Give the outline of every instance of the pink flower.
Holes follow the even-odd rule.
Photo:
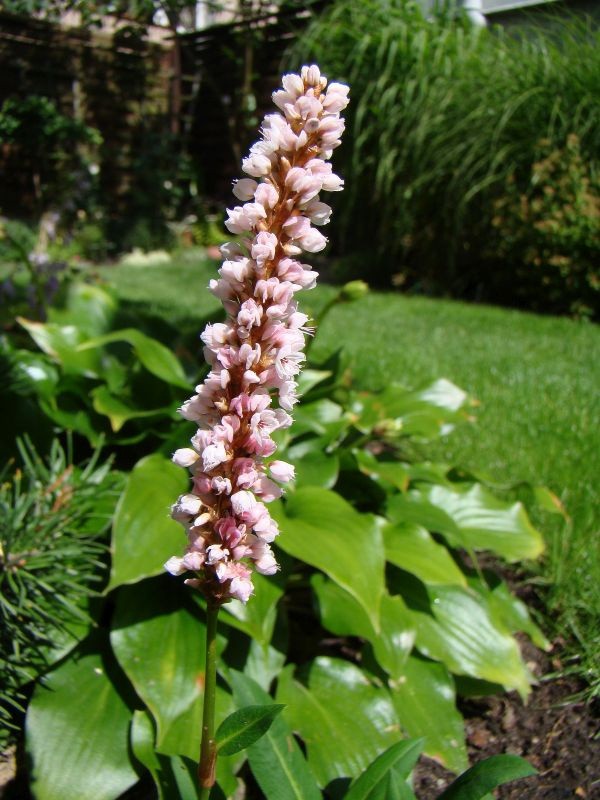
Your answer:
[[[202,591],[212,602],[221,603],[233,598],[246,602],[252,593],[252,569],[269,576],[279,568],[269,545],[280,533],[265,504],[282,495],[281,485],[295,479],[294,466],[278,459],[266,463],[277,448],[272,434],[292,424],[290,413],[298,399],[296,377],[305,359],[305,337],[312,333],[307,316],[297,310],[296,293],[314,287],[318,273],[291,256],[323,250],[327,240],[316,227],[328,223],[332,209],[318,197],[321,191],[340,191],[344,183],[327,162],[345,127],[339,113],[347,104],[348,87],[338,83],[329,84],[316,65],[304,66],[299,74],[283,75],[282,88],[272,95],[279,112],[265,116],[261,139],[252,146],[241,167],[248,176],[233,183],[233,195],[243,203],[228,210],[226,224],[229,230],[246,237],[240,242],[223,245],[219,278],[210,281],[209,290],[222,301],[227,321],[207,326],[201,337],[211,372],[179,412],[199,426],[190,446],[177,449],[172,460],[192,473],[192,487],[173,505],[172,514],[186,529],[188,545],[185,555],[169,559],[164,568],[176,576],[188,571],[196,574],[185,583]]]

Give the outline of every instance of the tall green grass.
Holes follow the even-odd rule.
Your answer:
[[[336,165],[346,179],[346,189],[335,213],[333,241],[341,242],[345,266],[353,262],[352,275],[364,277],[367,263],[370,279],[383,284],[393,279],[427,290],[474,296],[482,293],[511,301],[511,276],[490,250],[494,201],[508,180],[526,180],[542,138],[560,150],[570,134],[577,134],[585,161],[600,170],[600,106],[596,89],[600,83],[600,33],[584,20],[572,18],[545,29],[527,28],[520,32],[474,28],[464,20],[426,20],[415,5],[397,0],[363,0],[349,3],[340,0],[312,23],[296,43],[288,61],[290,66],[315,60],[329,77],[350,83],[352,103],[347,110],[348,131]]]

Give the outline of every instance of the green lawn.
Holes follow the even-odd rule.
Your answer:
[[[319,361],[343,344],[352,353],[356,385],[375,389],[395,380],[412,387],[442,376],[455,382],[479,400],[476,425],[465,425],[431,449],[432,457],[449,460],[504,484],[522,480],[550,487],[562,501],[572,521],[568,525],[547,514],[533,515],[546,534],[549,549],[537,579],[547,586],[547,630],[580,639],[581,668],[591,671],[588,677],[600,689],[600,485],[600,329],[590,324],[496,308],[389,293],[372,293],[358,303],[335,306],[320,329],[311,355]],[[166,265],[119,266],[102,269],[102,277],[113,282],[125,306],[142,320],[163,320],[171,328],[188,334],[202,328],[204,318],[218,311],[220,305],[205,288],[218,266],[190,255]],[[323,285],[300,298],[303,309],[316,315],[336,290]]]

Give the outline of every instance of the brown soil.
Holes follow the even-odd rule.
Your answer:
[[[558,676],[540,679],[525,705],[516,693],[460,701],[465,720],[470,764],[496,754],[510,753],[524,757],[538,770],[538,775],[503,786],[496,791],[500,800],[565,800],[570,797],[586,800],[600,800],[600,716],[598,707],[575,699],[585,687],[576,677]],[[433,760],[422,757],[416,769],[414,787],[418,800],[434,800],[454,777]],[[526,660],[536,675],[547,675],[561,665],[527,643],[523,643]]]

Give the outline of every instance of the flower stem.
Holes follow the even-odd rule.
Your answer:
[[[219,605],[208,602],[207,609],[206,655],[202,734],[199,767],[198,772],[200,791],[200,800],[208,800],[211,789],[215,782],[215,775],[217,752],[215,738],[215,706],[216,684],[216,636]]]

